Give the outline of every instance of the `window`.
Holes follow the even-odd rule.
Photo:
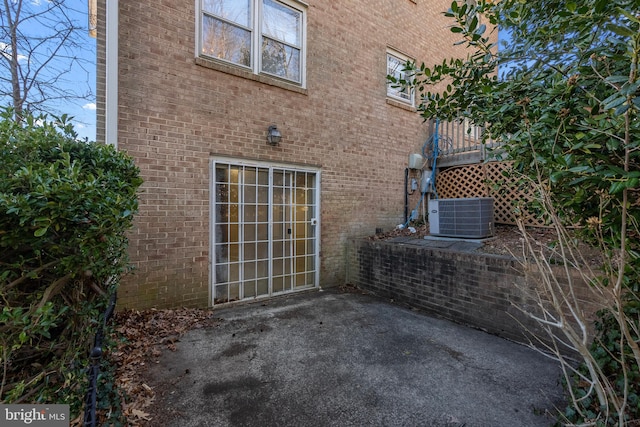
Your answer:
[[[407,61],[413,61],[413,60],[395,51],[387,50],[387,76],[393,76],[398,82],[406,80],[410,77],[404,70]],[[414,104],[414,90],[409,87],[387,81],[387,96],[404,102],[413,106]]]
[[[201,0],[199,45],[199,55],[233,64],[250,70],[256,74],[268,74],[304,86],[304,73],[305,57],[304,42],[306,17],[304,8],[298,3],[288,0]]]

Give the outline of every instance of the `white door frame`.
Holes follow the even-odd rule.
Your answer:
[[[246,300],[272,296],[276,294],[290,293],[319,287],[320,275],[320,238],[321,234],[320,205],[321,168],[282,163],[255,161],[234,158],[220,157],[211,157],[210,162],[210,200],[209,207],[210,211],[209,290],[209,300],[211,305],[219,305],[235,301],[230,297],[220,299],[216,297],[218,288],[223,289],[227,286],[227,295],[231,295],[230,286],[230,280],[217,284],[217,267],[224,267],[217,258],[219,256],[217,244],[222,243],[216,241],[217,208],[216,165],[224,165],[234,168],[253,168],[268,169],[269,173],[268,228],[268,292],[260,294],[256,287],[256,295],[244,296],[244,281],[242,276],[236,284],[239,290],[238,300]],[[291,173],[312,174],[315,178],[313,193],[313,202],[309,205],[314,207],[315,214],[311,221],[306,221],[307,226],[313,227],[313,251],[314,263],[312,272],[305,270],[304,274],[313,274],[313,285],[299,287],[293,286],[289,289],[274,292],[273,280],[274,258],[273,248],[275,247],[274,230],[274,188],[284,188],[274,186],[274,171],[278,173],[283,172],[287,174]],[[241,248],[239,266],[244,270],[246,261]],[[244,200],[238,200],[238,212],[242,212],[245,207]],[[244,194],[244,184],[239,186],[239,193]],[[291,252],[289,261],[293,262],[296,254]],[[239,226],[240,231],[244,228]],[[237,232],[240,236],[242,231]],[[286,259],[282,259],[283,264]],[[296,205],[292,202],[292,206]]]

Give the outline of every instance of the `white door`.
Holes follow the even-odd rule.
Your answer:
[[[286,293],[318,286],[319,245],[318,234],[319,171],[269,165],[252,165],[215,160],[213,166],[212,230],[212,301],[213,305]]]

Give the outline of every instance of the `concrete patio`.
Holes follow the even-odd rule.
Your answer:
[[[215,327],[191,331],[182,337],[175,352],[165,352],[159,363],[151,369],[152,385],[158,392],[158,413],[152,413],[152,425],[183,426],[389,426],[550,426],[557,408],[563,408],[559,368],[555,362],[533,350],[486,333],[429,316],[382,299],[358,293],[343,293],[333,290],[306,292],[259,302],[216,309],[216,315],[223,320]]]

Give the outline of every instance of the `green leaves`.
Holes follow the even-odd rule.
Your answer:
[[[627,37],[633,37],[638,35],[631,29],[631,28],[611,23],[607,24],[606,28],[610,31],[620,36]]]
[[[77,386],[86,376],[78,378],[70,367],[76,365],[81,373],[83,360],[77,360],[79,351],[86,360],[86,344],[93,333],[98,309],[107,303],[94,289],[110,293],[121,275],[128,269],[126,230],[130,228],[138,207],[137,190],[141,183],[139,172],[132,159],[108,146],[78,141],[65,115],[50,121],[47,117],[26,116],[22,123],[15,122],[11,111],[0,109],[0,235],[0,299],[2,303],[0,314],[0,354],[8,358],[4,392],[0,400],[10,403],[30,392],[30,399],[50,401],[55,391],[67,396],[77,411],[83,390]]]
[[[614,93],[603,101],[602,102],[602,109],[607,110],[615,109],[619,107],[628,100],[627,98],[618,92]]]
[[[417,108],[424,119],[455,120],[463,116],[476,123],[485,123],[492,138],[502,143],[505,156],[513,160],[517,170],[529,175],[549,189],[553,202],[563,221],[572,225],[583,224],[584,239],[598,242],[613,259],[627,256],[622,280],[629,292],[639,292],[638,256],[640,249],[640,74],[640,2],[625,0],[549,0],[533,2],[521,0],[479,1],[454,1],[445,15],[451,19],[450,31],[460,37],[455,44],[467,50],[458,57],[436,64],[423,65],[417,70],[415,86],[423,101]],[[589,407],[594,399],[586,395],[581,407],[571,408],[569,420],[579,424],[603,408]],[[492,41],[490,24],[499,26],[501,34],[507,34],[509,43],[497,50]],[[639,397],[629,394],[630,403],[625,406],[629,420],[640,418]],[[630,390],[637,390],[640,383],[636,365],[633,378]],[[600,352],[610,356],[608,362],[620,355],[608,348]]]
[[[449,120],[464,116],[478,123],[488,123],[492,138],[509,142],[505,147],[507,154],[523,166],[523,171],[534,173],[538,170],[553,183],[559,204],[570,215],[585,218],[598,215],[602,194],[617,198],[626,190],[637,188],[637,179],[624,175],[624,150],[634,150],[626,166],[628,170],[640,169],[640,122],[638,118],[640,83],[637,74],[640,40],[640,12],[624,0],[605,0],[524,2],[519,0],[505,0],[498,2],[479,1],[476,6],[468,2],[452,2],[447,14],[452,20],[451,31],[460,36],[460,44],[469,50],[468,55],[431,66],[421,66],[416,75],[416,88],[420,88],[424,101],[418,108],[423,118]],[[488,22],[496,22],[503,32],[510,34],[510,44],[496,52],[486,36]],[[620,212],[619,202],[606,212],[612,222]],[[639,222],[640,214],[634,204],[631,214]],[[576,184],[581,186],[581,196],[576,198]],[[431,87],[439,84],[437,91]]]
[[[48,227],[42,227],[44,228],[40,228],[35,231],[34,234],[35,237],[40,237],[47,233]]]

